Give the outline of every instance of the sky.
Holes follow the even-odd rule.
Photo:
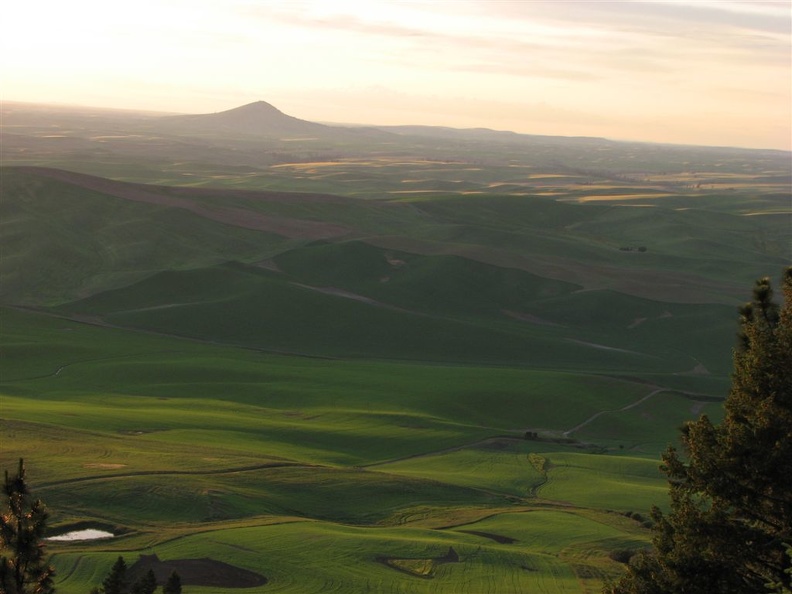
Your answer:
[[[487,128],[537,134],[588,136],[671,143],[792,150],[792,2],[715,0],[683,1],[405,0],[5,0],[0,41],[0,100],[190,113],[214,113],[263,99],[295,117],[312,121],[388,125],[413,124]]]

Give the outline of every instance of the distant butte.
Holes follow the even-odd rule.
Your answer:
[[[330,127],[289,116],[265,101],[257,101],[252,103],[228,110],[210,114],[172,116],[162,121],[171,129],[180,131],[199,132],[230,132],[262,136],[274,136],[281,137],[285,135],[310,136],[325,136],[331,131]]]

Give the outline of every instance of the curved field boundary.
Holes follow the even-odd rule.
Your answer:
[[[427,452],[422,452],[392,459],[360,465],[359,468],[367,469],[378,466],[383,466],[399,462],[418,458],[434,456],[442,454],[449,453],[481,445],[495,440],[502,439],[512,440],[521,442],[523,439],[510,435],[496,435],[471,442]]]
[[[231,474],[256,471],[266,469],[288,467],[321,468],[321,465],[317,465],[293,462],[273,462],[264,464],[222,469],[186,471],[168,470],[137,471],[133,472],[79,477],[58,481],[35,484],[37,489],[86,482],[145,476],[186,476]]]

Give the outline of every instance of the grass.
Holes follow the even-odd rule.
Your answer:
[[[658,459],[640,458],[613,455],[609,456],[568,452],[553,452],[545,454],[549,462],[548,481],[539,489],[539,495],[544,498],[561,501],[578,506],[621,511],[640,510],[644,512],[654,505],[666,507],[667,482],[660,472]]]
[[[127,536],[97,544],[51,544],[62,593],[80,592],[98,581],[120,551],[132,562],[138,553],[155,552],[162,558],[211,557],[264,573],[280,591],[341,590],[415,591],[417,579],[443,591],[476,591],[487,582],[498,588],[542,586],[548,592],[575,592],[583,583],[577,561],[554,560],[528,545],[518,550],[469,534],[435,530],[518,510],[538,500],[531,493],[544,490],[541,473],[527,461],[528,452],[565,451],[564,445],[519,440],[525,427],[542,427],[558,433],[598,410],[624,406],[647,392],[641,384],[584,374],[497,367],[471,367],[286,357],[98,326],[8,308],[2,309],[2,440],[15,446],[3,452],[0,464],[8,468],[20,456],[27,460],[34,491],[50,505],[55,527],[90,524],[111,527]],[[397,559],[414,574],[423,566],[432,577],[418,577],[376,561],[377,556]],[[435,563],[452,545],[460,556],[460,563]],[[640,507],[627,480],[623,498]],[[574,486],[563,497],[574,500]],[[554,462],[557,453],[542,453]]]
[[[437,479],[447,483],[496,491],[522,497],[536,494],[542,498],[584,507],[624,511],[640,509],[646,510],[653,505],[663,505],[667,484],[659,469],[658,457],[644,455],[636,457],[618,449],[608,454],[588,452],[582,454],[579,448],[544,442],[502,442],[473,446],[456,451],[411,459],[377,467],[389,472],[410,476]]]
[[[266,233],[219,225],[184,210],[135,202],[12,168],[3,168],[1,176],[4,198],[1,202],[3,258],[0,262],[3,281],[0,297],[4,303],[27,304],[56,303],[111,287],[124,286],[162,270],[223,262],[230,259],[252,259],[264,257],[284,242],[281,238]]]
[[[327,187],[320,195],[247,194],[220,189],[195,192],[157,187],[147,189],[150,194],[191,204],[203,212],[225,208],[247,213],[248,218],[265,216],[312,224],[343,225],[351,237],[369,242],[398,238],[415,253],[423,241],[439,241],[443,247],[479,261],[487,253],[496,260],[485,262],[506,268],[519,255],[525,270],[547,278],[546,257],[553,256],[562,282],[613,287],[623,292],[637,291],[628,274],[637,267],[695,285],[694,278],[679,277],[681,271],[708,282],[698,284],[708,301],[733,303],[739,286],[770,268],[779,270],[790,257],[788,217],[778,213],[784,198],[731,197],[719,202],[711,197],[688,197],[683,208],[676,196],[644,208],[595,204],[571,204],[534,196],[510,196],[488,193],[469,195],[451,192],[404,199],[370,200],[327,196]],[[5,303],[56,303],[128,284],[164,270],[204,267],[230,260],[253,262],[282,254],[301,242],[286,235],[240,228],[179,208],[134,202],[74,183],[60,182],[31,171],[5,167],[2,175],[3,199],[4,283],[2,298]],[[647,252],[639,255],[619,251],[623,247],[646,246]],[[680,289],[667,288],[668,295],[653,294],[671,302]],[[626,276],[620,280],[601,267],[623,270]],[[742,216],[746,213],[770,212],[772,216]],[[714,281],[720,281],[721,293],[708,287]],[[579,276],[583,266],[593,278]],[[48,215],[56,210],[61,214],[56,220]],[[309,254],[321,258],[321,250]]]
[[[617,411],[603,415],[576,433],[579,438],[618,447],[613,436],[631,445],[632,451],[654,452],[678,441],[678,428],[687,420],[705,414],[716,423],[723,415],[722,402],[705,399],[701,400],[675,393],[663,392],[635,407],[624,411]],[[667,428],[665,432],[656,430],[661,426]]]
[[[322,360],[283,357],[103,328],[6,309],[2,318],[5,337],[3,367],[4,410],[18,421],[36,422],[42,409],[56,424],[83,431],[105,431],[117,436],[129,434],[138,441],[208,442],[207,425],[224,436],[220,441],[233,441],[242,450],[259,450],[265,442],[272,455],[282,457],[289,451],[306,453],[293,457],[308,462],[333,460],[361,464],[455,445],[466,439],[477,439],[489,432],[518,431],[531,427],[562,431],[602,408],[618,408],[640,397],[647,390],[639,384],[583,374],[519,369]],[[80,402],[80,415],[71,415],[75,402]],[[33,354],[36,366],[25,357]],[[392,449],[395,442],[405,449]],[[569,406],[554,406],[565,401]]]
[[[779,270],[791,257],[787,195],[778,155],[594,143],[483,144],[470,138],[438,150],[435,140],[321,142],[264,146],[250,137],[217,147],[211,134],[140,162],[110,140],[88,165],[76,155],[27,155],[26,163],[63,165],[116,178],[182,186],[146,189],[161,198],[185,200],[192,210],[124,200],[111,193],[13,168],[2,168],[2,289],[0,315],[0,441],[0,466],[10,468],[24,456],[34,491],[49,504],[55,529],[92,525],[110,528],[120,537],[98,543],[51,544],[60,593],[76,594],[98,584],[116,558],[156,553],[162,560],[211,558],[262,573],[271,581],[250,592],[597,592],[604,578],[622,571],[609,553],[642,548],[649,538],[640,514],[667,499],[658,456],[684,421],[705,413],[717,419],[728,382],[736,303],[748,297],[753,278]],[[313,242],[321,224],[346,235]],[[311,194],[246,194],[242,189],[317,192]],[[234,591],[189,585],[190,593]],[[264,220],[269,233],[239,225]],[[366,149],[366,157],[336,153]],[[219,211],[239,216],[217,220]]]
[[[591,577],[618,571],[617,564],[606,557],[607,549],[625,545],[640,546],[645,542],[627,521],[616,520],[617,528],[605,525],[602,520],[568,513],[537,510],[520,514],[510,514],[468,525],[463,528],[508,532],[519,536],[519,541],[512,545],[500,545],[488,539],[455,530],[442,531],[410,528],[362,528],[317,522],[301,522],[227,529],[180,537],[156,547],[160,559],[199,558],[210,552],[213,557],[264,574],[270,581],[266,586],[250,592],[338,592],[361,591],[418,592],[542,591],[554,594],[580,592],[581,582],[592,581]],[[66,594],[77,591],[112,563],[113,557],[64,550],[55,557],[56,567],[76,568],[60,585]],[[574,557],[572,546],[582,542],[594,544],[601,552],[592,558],[570,562],[563,557]],[[444,556],[451,546],[458,553],[459,562],[434,564],[429,579],[414,574],[428,570],[429,560]],[[380,562],[376,558],[394,559],[412,572],[399,571]],[[214,593],[231,593],[232,589],[213,588]],[[189,591],[206,592],[210,589],[191,586]]]
[[[286,274],[237,263],[190,270],[163,272],[123,289],[108,291],[55,309],[62,314],[99,316],[111,324],[279,352],[329,357],[356,357],[470,363],[525,364],[542,367],[640,373],[685,373],[703,364],[706,372],[722,378],[729,370],[729,357],[717,345],[732,338],[733,310],[728,306],[664,303],[608,291],[571,291],[575,287],[516,270],[497,268],[457,257],[409,255],[353,242],[345,244],[323,244],[290,252],[277,259]],[[694,325],[703,330],[681,346],[677,339],[679,331]]]
[[[531,451],[537,446],[515,440],[497,439],[451,451],[427,455],[407,459],[373,467],[386,472],[406,476],[442,481],[443,483],[475,488],[524,497],[532,495],[546,480],[546,475],[534,466],[529,458]]]
[[[638,353],[599,350],[559,339],[558,332],[539,325],[526,324],[502,314],[503,321],[440,316],[436,313],[385,306],[324,292],[296,284],[287,277],[254,267],[235,264],[204,269],[164,272],[124,289],[110,291],[55,309],[62,314],[97,315],[113,325],[139,328],[169,334],[279,352],[328,357],[344,357],[464,363],[531,364],[538,367],[661,371],[665,367],[662,362]]]

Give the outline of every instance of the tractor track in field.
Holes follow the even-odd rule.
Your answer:
[[[175,350],[167,350],[163,351],[146,352],[96,358],[78,360],[60,365],[54,372],[34,376],[24,377],[8,380],[12,382],[21,381],[29,381],[59,376],[65,369],[76,365],[106,361],[129,359],[144,357],[152,355],[171,354],[178,354],[184,352]]]
[[[616,413],[626,411],[638,406],[659,393],[666,392],[676,394],[692,400],[697,403],[718,402],[722,402],[722,398],[714,397],[707,394],[691,392],[649,384],[646,385],[655,389],[648,394],[631,403],[617,409],[602,410],[594,414],[579,424],[561,433],[566,439],[571,434],[588,425],[601,416],[610,413]]]
[[[563,432],[562,435],[566,437],[575,432],[588,425],[601,416],[610,413],[623,412],[638,406],[652,397],[659,393],[668,391],[669,392],[673,391],[666,388],[658,387],[650,393],[627,405],[618,409],[612,409],[600,411],[592,415],[581,423]]]
[[[261,464],[231,468],[187,471],[173,470],[161,470],[137,471],[104,475],[94,475],[41,483],[36,484],[37,489],[87,482],[99,481],[148,476],[199,476],[232,474],[277,468],[291,467],[314,468],[321,468],[321,465],[291,462],[273,462],[271,463]]]

